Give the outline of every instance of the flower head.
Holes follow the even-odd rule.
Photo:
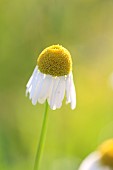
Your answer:
[[[92,153],[84,160],[80,166],[79,170],[113,170],[113,139],[111,139],[106,141],[101,145],[100,145],[98,149],[96,149],[98,150]]]
[[[62,102],[64,98],[65,93],[66,91],[67,103],[71,103],[71,107],[73,110],[76,106],[76,96],[75,89],[73,81],[72,68],[72,60],[69,51],[60,45],[53,45],[49,47],[48,47],[42,51],[37,60],[37,64],[31,77],[27,84],[26,89],[26,93],[29,93],[29,97],[34,105],[38,102],[40,103],[44,103],[46,99],[47,100],[51,108],[51,109],[56,110],[54,109],[59,108],[62,106]]]
[[[72,63],[71,56],[68,50],[63,47],[59,45],[55,45],[51,46],[42,51],[42,52],[39,56],[37,62],[38,67],[41,72],[45,74],[48,74],[54,76],[63,76],[67,75],[71,72],[72,68]]]

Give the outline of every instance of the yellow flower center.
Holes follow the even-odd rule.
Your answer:
[[[49,47],[48,47],[42,51],[37,60],[38,67],[40,71],[41,72],[45,74],[48,74],[54,76],[61,76],[68,75],[72,69],[72,61],[71,56],[68,50],[63,47],[60,45],[53,45]]]
[[[113,169],[113,139],[111,139],[107,141],[102,144],[99,148],[99,150],[102,156],[102,163],[106,165],[111,166]]]

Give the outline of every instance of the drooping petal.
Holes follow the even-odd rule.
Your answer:
[[[40,82],[41,78],[42,80],[43,74],[39,72],[38,73],[35,77],[35,79],[33,83],[32,84],[32,88],[30,94],[30,99],[32,99],[36,92],[37,87]]]
[[[71,72],[70,79],[70,92],[71,106],[72,110],[75,109],[76,105],[76,93],[74,84],[73,80],[73,76]]]
[[[54,77],[53,84],[50,96],[49,95],[50,99],[50,106],[52,110],[55,110],[56,108],[55,104],[54,106],[55,100],[55,94],[58,84],[60,80],[59,77],[56,77],[55,79]]]
[[[33,81],[38,71],[38,66],[36,66],[32,74],[32,75],[29,80],[26,86],[28,88],[29,88]]]
[[[65,94],[65,77],[63,76],[59,78],[61,79],[60,80],[55,93],[55,99],[56,97],[55,104],[56,108],[60,108],[62,106],[62,102]]]
[[[50,84],[50,88],[48,89],[48,93],[47,100],[49,105],[50,105],[50,101],[52,94],[52,92],[54,84],[54,78],[52,76],[52,83]]]
[[[38,69],[37,68],[39,67],[36,66],[31,77],[30,78],[26,86],[26,97],[27,95],[27,94],[31,92],[34,81],[36,81],[36,78],[38,73]]]
[[[71,103],[71,106],[72,110],[75,109],[76,105],[76,95],[75,86],[74,85],[72,71],[66,78],[66,96],[67,100],[66,103]]]
[[[52,76],[46,75],[46,76],[41,86],[40,93],[39,92],[38,102],[42,104],[43,103],[44,103],[47,98],[49,94],[49,92],[52,82],[53,81]]]
[[[37,83],[39,80],[39,73],[38,70],[35,74],[34,76],[33,74],[33,80],[29,86],[27,87],[26,94],[29,93],[30,94],[29,97],[31,100],[33,93],[33,92]]]
[[[67,98],[66,102],[67,104],[71,102],[70,95],[70,73],[66,78],[66,100]]]
[[[39,78],[33,92],[32,99],[32,104],[35,105],[36,105],[36,104],[38,100],[39,94],[41,87],[42,84],[44,80],[44,76],[45,78],[44,74],[40,73],[39,74]]]

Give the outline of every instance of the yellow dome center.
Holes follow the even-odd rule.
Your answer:
[[[102,156],[102,163],[106,165],[111,166],[113,169],[113,139],[111,139],[107,141],[102,144],[99,148],[99,150]]]
[[[54,76],[61,76],[68,75],[72,69],[72,61],[71,56],[68,50],[63,47],[60,45],[53,45],[49,47],[48,47],[42,51],[37,60],[38,68],[42,73],[47,74]]]

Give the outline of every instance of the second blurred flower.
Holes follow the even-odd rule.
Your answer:
[[[92,153],[84,160],[80,166],[79,170],[113,170],[113,139],[111,139],[106,141],[96,150],[96,151]]]

